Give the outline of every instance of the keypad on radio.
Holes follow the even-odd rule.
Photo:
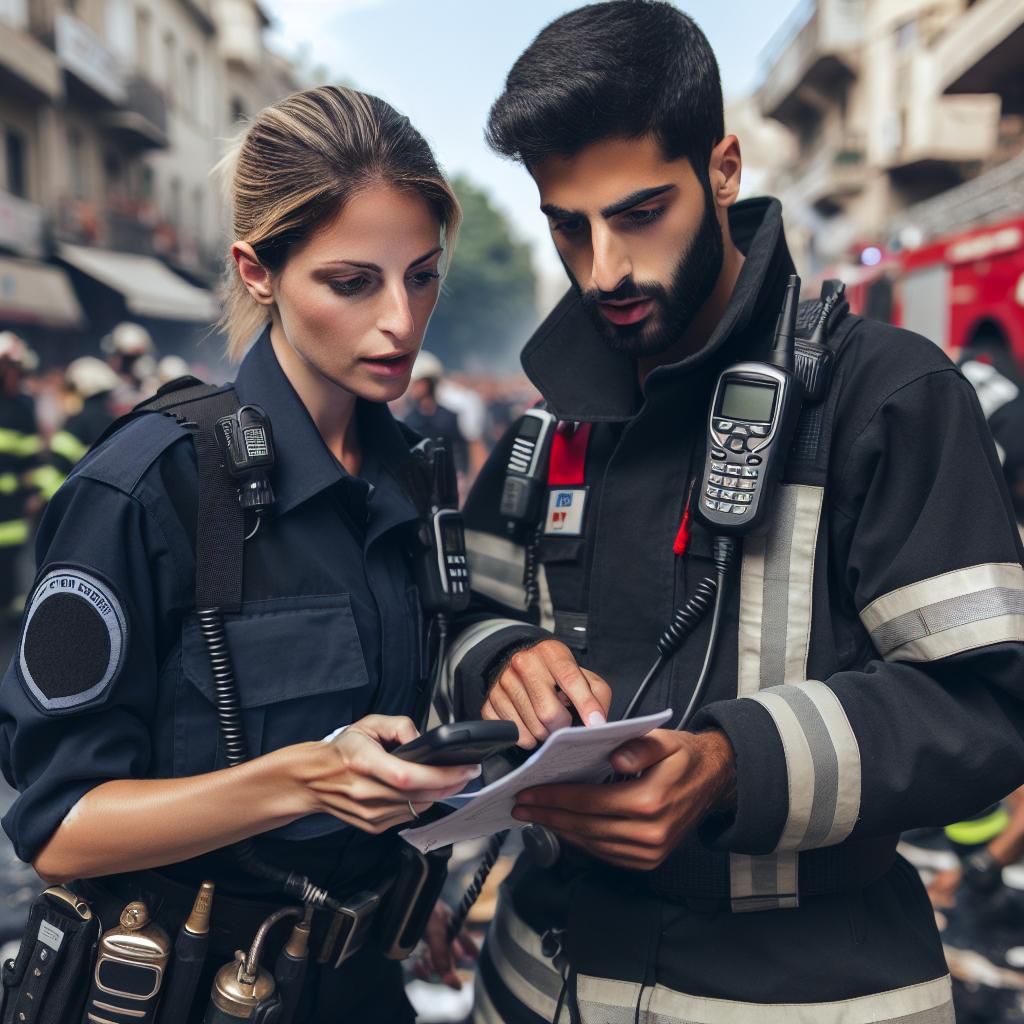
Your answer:
[[[464,593],[469,588],[469,574],[465,555],[447,554],[446,558],[448,573],[453,593]]]
[[[702,500],[705,508],[730,515],[743,516],[752,508],[761,472],[755,467],[763,460],[757,456],[748,456],[743,460],[746,464],[738,462],[715,461],[716,457],[726,459],[725,453],[713,451],[711,466]],[[724,422],[732,425],[730,421],[718,420],[714,424],[718,430]],[[741,440],[741,447],[757,439],[750,438]]]

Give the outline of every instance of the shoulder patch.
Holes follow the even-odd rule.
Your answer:
[[[36,702],[49,712],[68,711],[92,702],[112,686],[121,669],[127,647],[127,621],[120,601],[110,584],[76,566],[52,567],[35,587],[27,604],[18,659],[22,681]]]

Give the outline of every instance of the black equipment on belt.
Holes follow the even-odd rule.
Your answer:
[[[40,893],[32,903],[17,957],[4,962],[1,973],[3,989],[0,1018],[4,1024],[65,1024],[79,1014],[89,989],[93,962],[100,926],[88,903],[63,886],[53,886]]]

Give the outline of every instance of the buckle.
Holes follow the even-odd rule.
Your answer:
[[[361,949],[365,943],[371,925],[381,900],[379,893],[368,891],[362,891],[351,897],[334,916],[324,940],[317,960],[317,964],[325,964],[331,959],[334,949],[340,938],[340,949],[333,965],[336,970],[350,957]]]

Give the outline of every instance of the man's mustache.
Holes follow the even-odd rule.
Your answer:
[[[627,278],[612,291],[593,289],[581,292],[582,300],[588,305],[595,306],[600,302],[655,299],[664,301],[668,298],[666,289],[659,284],[653,282],[637,283]]]

